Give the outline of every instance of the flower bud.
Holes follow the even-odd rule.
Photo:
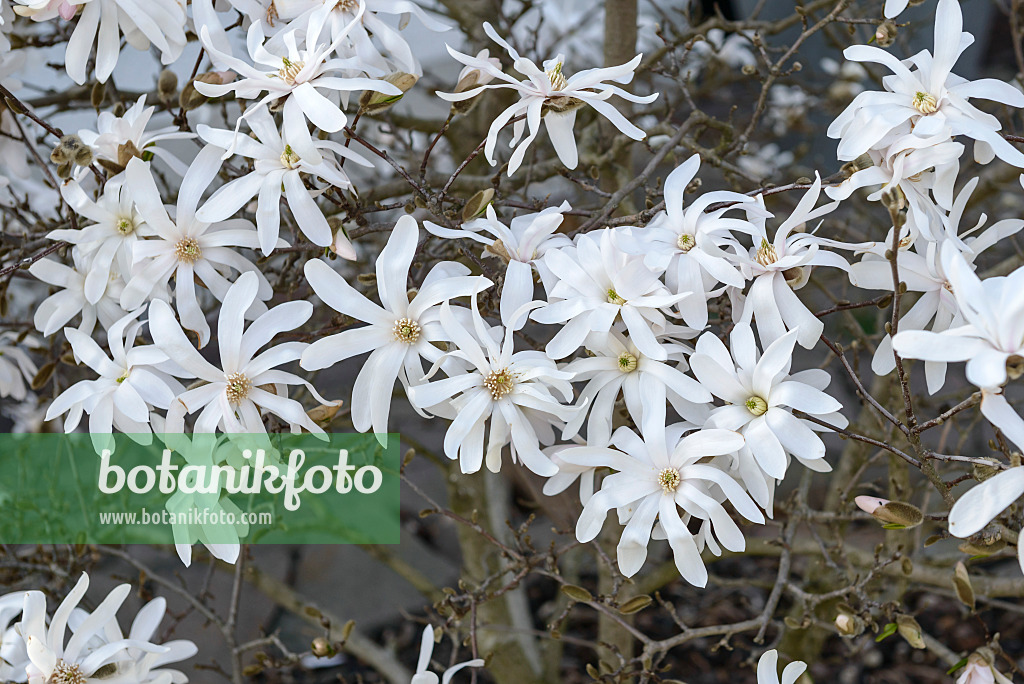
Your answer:
[[[887,19],[877,27],[875,34],[875,41],[878,46],[884,48],[891,46],[895,41],[898,31],[895,23],[892,19]]]
[[[476,67],[467,66],[460,72],[454,93],[463,93],[487,84],[494,79],[492,74],[483,71]],[[463,115],[467,114],[475,107],[479,100],[478,96],[452,103],[451,109],[454,114]],[[501,68],[500,59],[489,57],[489,51],[485,49],[476,54],[477,59],[486,60],[499,69]]]
[[[172,71],[168,69],[164,69],[160,74],[158,79],[157,86],[158,97],[165,105],[170,106],[177,91],[178,81],[177,75]]]
[[[413,87],[418,80],[416,75],[403,72],[395,72],[385,77],[385,81],[395,86],[402,91],[400,95],[390,95],[370,90],[364,91],[360,97],[359,104],[362,112],[370,116],[382,113],[404,97],[405,93]]]
[[[975,596],[969,574],[965,565],[962,561],[958,561],[956,565],[952,582],[956,593],[961,602],[968,607],[973,610],[975,606]]]
[[[332,644],[325,637],[317,637],[312,641],[311,648],[312,654],[318,658],[323,658],[333,656],[336,652]]]
[[[357,259],[357,256],[353,246],[346,233],[342,220],[335,216],[328,219],[328,223],[331,228],[333,236],[332,242],[329,248],[331,252],[344,259],[353,261]]]
[[[463,221],[468,221],[483,215],[493,199],[495,193],[493,188],[487,188],[474,194],[464,207],[462,214]]]
[[[90,104],[95,109],[99,109],[102,105],[105,99],[106,93],[106,83],[95,82],[93,85],[90,92]]]
[[[923,639],[921,627],[913,617],[901,614],[896,616],[897,631],[914,649],[922,649],[927,648]]]

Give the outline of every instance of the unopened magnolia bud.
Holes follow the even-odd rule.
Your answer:
[[[466,204],[461,215],[464,221],[468,221],[483,215],[493,199],[495,193],[493,188],[487,188],[474,194]]]
[[[360,107],[364,114],[375,115],[385,111],[404,97],[405,93],[413,87],[418,80],[416,75],[403,72],[397,72],[387,75],[384,80],[402,90],[400,95],[390,95],[369,90],[363,92],[359,101]]]
[[[137,147],[133,141],[130,140],[118,146],[118,163],[122,168],[126,167],[133,157],[143,159],[143,154]]]
[[[965,605],[973,610],[975,606],[975,596],[969,574],[965,565],[961,560],[956,563],[953,579],[953,585],[958,598]]]
[[[333,656],[336,652],[331,643],[325,637],[316,637],[311,644],[311,651],[313,655],[319,658],[323,658]]]
[[[834,623],[838,633],[844,637],[852,637],[857,636],[864,632],[865,628],[865,623],[860,617],[853,613],[843,611],[835,618]]]
[[[923,522],[924,516],[920,509],[913,505],[905,502],[890,501],[874,509],[872,514],[875,518],[884,523],[888,529],[903,529],[916,527]]]
[[[106,84],[104,83],[96,82],[92,87],[90,93],[90,100],[91,106],[95,109],[99,109],[102,105],[105,99],[106,91]]]
[[[163,103],[168,105],[172,102],[178,86],[178,79],[176,74],[172,71],[168,69],[164,69],[159,76],[157,84],[157,90],[159,98]]]
[[[889,502],[889,500],[866,495],[864,496],[859,496],[854,499],[854,503],[862,510],[867,513],[873,515],[875,510],[876,510],[881,506]]]
[[[921,627],[914,618],[908,615],[897,615],[896,619],[897,629],[900,635],[915,649],[922,649],[927,648],[923,639]]]
[[[61,165],[68,163],[75,163],[86,167],[92,160],[92,153],[90,148],[76,135],[71,134],[61,138],[57,145],[51,153],[50,158],[54,163]]]
[[[875,41],[878,46],[883,48],[891,46],[895,40],[898,32],[897,26],[893,20],[888,19],[877,27],[875,34]]]
[[[72,162],[68,161],[63,163],[58,166],[57,170],[57,174],[60,179],[65,180],[69,179],[71,177],[73,166]]]
[[[228,83],[235,79],[232,72],[220,72],[212,71],[201,74],[193,81],[188,83],[183,87],[179,96],[179,103],[182,109],[186,111],[191,111],[201,106],[207,102],[209,98],[198,91],[193,84],[197,81],[210,84],[221,85]]]

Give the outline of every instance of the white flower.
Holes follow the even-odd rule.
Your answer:
[[[78,230],[62,229],[53,231],[46,236],[54,240],[62,240],[78,246],[89,266],[85,281],[85,294],[88,301],[94,304],[101,298],[109,282],[113,279],[130,277],[133,264],[133,248],[139,238],[155,235],[135,209],[130,193],[121,182],[109,181],[105,184],[103,195],[95,202],[88,197],[77,181],[72,180],[64,184],[61,189],[63,197],[77,214],[95,222]]]
[[[982,530],[1008,507],[1024,495],[1024,466],[1010,468],[993,476],[974,487],[957,500],[950,512],[949,519],[949,532],[957,537],[968,538]],[[1017,544],[1018,558],[1022,571],[1024,571],[1024,540],[1019,539]]]
[[[539,133],[542,119],[559,159],[567,168],[574,169],[578,163],[578,154],[573,133],[577,109],[588,104],[614,125],[622,133],[635,140],[642,140],[646,134],[630,122],[607,100],[614,95],[635,103],[651,103],[658,97],[657,93],[644,97],[634,95],[605,81],[627,84],[631,82],[643,55],[638,55],[628,63],[614,67],[587,69],[568,78],[563,74],[564,54],[545,61],[543,71],[532,61],[519,55],[511,45],[499,36],[490,24],[485,22],[483,26],[488,36],[506,50],[514,61],[514,68],[526,77],[522,82],[506,75],[489,60],[466,55],[448,47],[449,54],[461,63],[498,79],[502,83],[484,84],[460,93],[436,93],[444,100],[455,102],[471,99],[486,89],[512,89],[519,94],[520,100],[503,111],[493,122],[486,137],[485,154],[491,166],[496,164],[494,152],[500,130],[515,117],[525,115],[526,119],[514,123],[511,146],[515,148],[509,162],[508,175],[512,176],[522,163],[527,149]],[[529,132],[526,138],[521,138],[528,124]]]
[[[434,629],[429,625],[424,628],[416,670],[410,684],[436,684],[440,682],[448,684],[456,673],[466,667],[481,667],[485,664],[484,660],[478,658],[453,665],[444,671],[441,678],[428,670],[434,645]]]
[[[666,272],[666,284],[671,291],[693,293],[677,303],[680,314],[688,326],[701,330],[707,326],[708,316],[707,301],[716,294],[713,289],[718,282],[741,289],[746,281],[738,269],[730,263],[723,248],[737,252],[742,249],[730,231],[737,230],[749,233],[753,229],[746,220],[723,217],[730,210],[743,209],[754,214],[767,214],[753,197],[727,191],[715,191],[704,194],[684,209],[684,192],[699,170],[700,156],[695,154],[669,174],[665,182],[665,210],[659,212],[645,228],[633,230],[619,238],[619,243],[626,252],[644,255],[644,262],[653,272]],[[730,205],[707,212],[709,205],[725,201]]]
[[[314,164],[322,159],[307,126],[307,119],[320,129],[329,133],[341,131],[347,123],[347,116],[337,105],[321,93],[320,89],[344,92],[371,90],[388,95],[402,95],[402,90],[384,81],[361,77],[343,78],[332,74],[342,69],[352,69],[351,60],[326,60],[327,56],[359,21],[365,9],[362,5],[343,31],[336,33],[333,43],[325,45],[318,42],[330,9],[326,4],[322,10],[311,14],[304,35],[304,49],[298,49],[296,31],[289,32],[284,40],[286,54],[274,54],[267,45],[261,23],[255,23],[250,26],[247,43],[252,65],[223,52],[210,42],[208,27],[200,27],[203,44],[212,57],[224,63],[244,78],[225,84],[211,84],[196,80],[193,85],[200,93],[215,98],[233,92],[240,99],[254,99],[267,92],[256,105],[250,105],[237,120],[235,132],[243,121],[270,104],[283,99],[283,123],[286,139],[300,158]],[[234,152],[231,146],[225,158]]]
[[[376,282],[381,306],[376,305],[353,288],[323,260],[306,261],[304,269],[308,282],[324,303],[341,313],[370,324],[315,340],[302,354],[301,365],[304,370],[319,370],[356,355],[372,351],[353,384],[352,422],[361,433],[371,429],[378,435],[387,433],[388,418],[395,381],[399,378],[405,386],[422,383],[423,369],[421,358],[433,364],[443,356],[443,351],[433,344],[448,339],[439,322],[439,302],[453,298],[468,296],[492,283],[481,276],[468,276],[469,271],[454,264],[440,264],[434,268],[411,300],[407,294],[409,271],[418,243],[418,224],[412,216],[403,216],[397,222],[386,245],[376,260]]]
[[[432,234],[446,238],[467,238],[486,245],[485,255],[496,256],[508,262],[502,286],[500,306],[503,324],[518,329],[526,322],[525,314],[516,321],[507,320],[508,316],[517,311],[533,299],[534,287],[533,268],[537,269],[540,276],[546,283],[551,281],[550,273],[546,268],[543,256],[548,250],[571,245],[571,241],[565,236],[556,233],[563,221],[563,213],[572,209],[566,201],[558,207],[550,207],[540,212],[515,216],[507,226],[499,220],[491,204],[487,206],[486,216],[464,223],[459,230],[448,229],[426,221],[423,226]],[[480,232],[488,234],[493,238],[482,236]]]
[[[235,132],[214,129],[201,124],[196,128],[202,139],[221,149],[233,148],[234,153],[254,160],[253,172],[233,180],[216,191],[196,215],[199,220],[211,223],[225,220],[233,216],[257,194],[256,221],[261,251],[268,256],[278,242],[280,227],[280,200],[283,193],[300,230],[317,246],[330,246],[334,237],[326,218],[303,183],[303,174],[317,177],[339,188],[351,188],[351,183],[347,175],[333,159],[333,153],[364,166],[373,167],[369,161],[340,144],[327,140],[316,140],[313,146],[329,154],[318,162],[301,158],[289,142],[287,129],[283,139],[270,112],[259,110],[246,120],[259,140],[246,136],[235,136]],[[355,260],[355,252],[350,243],[346,243],[339,256]],[[219,168],[218,160],[209,157],[205,162]]]
[[[769,241],[764,217],[752,216],[754,244],[748,255],[740,257],[742,270],[745,276],[754,280],[741,307],[741,315],[734,314],[734,319],[746,322],[756,321],[757,331],[763,347],[784,336],[787,330],[797,330],[797,340],[804,348],[811,349],[816,344],[823,330],[823,324],[800,300],[794,291],[806,284],[812,266],[821,265],[847,269],[848,265],[842,257],[819,248],[826,246],[847,246],[817,237],[811,232],[794,232],[797,228],[831,212],[839,203],[833,202],[814,209],[821,190],[821,179],[816,175],[815,181],[790,215],[776,230],[774,240]],[[759,195],[757,201],[763,205],[763,197]]]
[[[702,459],[734,453],[744,445],[744,437],[733,431],[707,428],[682,437],[691,426],[680,424],[664,429],[664,404],[661,404],[661,425],[642,438],[624,426],[614,433],[611,447],[572,447],[559,451],[559,457],[569,463],[611,467],[616,472],[605,477],[600,490],[587,501],[577,525],[577,540],[587,543],[597,537],[610,510],[619,509],[620,520],[628,519],[617,548],[618,569],[627,577],[633,576],[645,563],[653,525],[658,521],[672,549],[677,569],[686,581],[697,586],[705,587],[708,578],[694,534],[687,527],[692,518],[711,522],[707,534],[715,534],[726,549],[741,552],[745,547],[744,535],[717,498],[717,487],[743,516],[755,523],[764,523],[764,517],[753,502],[734,479],[713,464],[701,463]]]
[[[750,471],[750,463],[742,462],[752,460],[769,477],[779,481],[784,477],[788,464],[787,452],[817,472],[831,469],[824,460],[825,445],[815,432],[820,426],[794,416],[791,411],[796,409],[838,427],[846,427],[847,421],[839,412],[843,405],[822,391],[829,383],[829,374],[817,368],[790,375],[796,331],[790,331],[771,344],[760,358],[751,326],[741,323],[735,326],[730,336],[731,352],[713,332],[707,332],[698,340],[695,353],[690,358],[691,370],[704,387],[728,404],[712,411],[706,426],[737,431],[745,437],[747,443],[739,452],[737,467],[752,496],[764,507],[770,499],[770,485]]]
[[[441,305],[439,323],[456,348],[435,364],[432,374],[448,357],[466,362],[468,371],[453,364],[446,365],[447,378],[408,388],[408,395],[413,405],[423,409],[450,404],[458,413],[445,435],[444,450],[449,459],[459,459],[462,473],[473,473],[479,470],[486,454],[486,466],[493,472],[499,472],[503,446],[510,443],[513,462],[520,461],[537,475],[552,476],[559,470],[540,449],[541,440],[548,444],[555,440],[551,424],[555,420],[565,421],[572,418],[577,409],[561,404],[552,392],[558,392],[566,402],[572,399],[572,390],[568,373],[557,370],[554,363],[541,352],[533,350],[514,352],[514,330],[506,327],[500,345],[478,311],[475,293],[472,299],[471,330],[457,319],[448,300]],[[485,429],[490,423],[486,450],[484,445]]]
[[[764,653],[759,659],[757,669],[757,684],[794,684],[807,669],[807,665],[801,661],[793,661],[784,667],[780,681],[778,670],[778,650],[772,649]]]
[[[259,278],[260,300],[270,299],[272,292],[270,284],[256,266],[231,247],[258,248],[258,235],[249,220],[235,219],[211,225],[197,218],[196,209],[203,194],[216,176],[218,168],[215,162],[219,154],[219,148],[207,147],[202,150],[183,179],[178,194],[174,220],[168,216],[149,166],[137,158],[130,161],[126,170],[127,186],[140,215],[159,237],[138,242],[133,247],[134,261],[133,272],[121,296],[121,305],[129,310],[140,307],[149,297],[158,297],[173,274],[175,281],[175,302],[183,326],[197,334],[201,348],[209,341],[210,329],[197,298],[196,278],[219,300],[223,300],[230,284],[224,275],[234,271],[255,273]],[[253,311],[258,313],[263,307],[261,302]]]
[[[1009,275],[980,280],[962,254],[948,241],[941,250],[942,265],[965,324],[939,333],[921,330],[900,330],[893,339],[893,348],[901,357],[939,362],[965,362],[967,380],[984,391],[980,409],[987,419],[1006,433],[1011,440],[1024,448],[1024,420],[1013,411],[999,389],[1008,381],[1007,362],[1015,357],[1024,357],[1024,266]]]
[[[165,610],[163,599],[151,602],[141,609],[132,626],[128,638],[124,638],[117,624],[116,613],[132,590],[129,584],[118,585],[90,614],[77,607],[89,587],[88,574],[84,574],[57,609],[47,625],[46,598],[41,591],[25,591],[21,629],[25,638],[30,661],[27,670],[29,684],[82,684],[109,681],[130,681],[142,684],[165,681],[187,682],[187,677],[178,671],[153,669],[158,666],[191,657],[198,651],[192,642],[181,640],[158,646],[149,642]],[[65,645],[65,634],[70,626],[72,635]]]
[[[88,336],[92,333],[98,319],[104,330],[123,316],[124,311],[118,302],[124,287],[120,275],[115,279],[109,280],[96,302],[90,302],[86,294],[86,279],[89,273],[88,263],[77,247],[71,251],[73,268],[51,259],[41,259],[28,268],[29,273],[44,282],[62,289],[46,299],[36,308],[33,319],[35,327],[46,337],[54,334],[80,313],[82,319],[78,329]]]
[[[304,385],[314,398],[326,405],[331,403],[322,399],[310,385],[294,374],[276,369],[280,365],[298,360],[307,345],[299,342],[285,342],[258,354],[278,333],[298,328],[312,316],[313,305],[304,301],[287,302],[268,310],[244,330],[245,315],[256,299],[260,283],[255,273],[244,273],[227,291],[220,309],[217,339],[222,367],[218,368],[202,357],[186,336],[168,304],[158,299],[150,304],[150,330],[156,345],[184,369],[206,383],[179,395],[172,410],[190,414],[202,409],[194,428],[195,433],[212,433],[218,429],[227,433],[266,433],[260,409],[278,416],[293,428],[303,427],[316,435],[324,431],[311,420],[299,402],[286,396],[284,388],[289,385]],[[168,413],[168,426],[175,422]]]
[[[6,682],[22,683],[27,681],[26,669],[30,663],[24,638],[21,632],[21,626],[19,622],[11,624],[15,617],[22,613],[25,592],[13,592],[0,597],[0,678]]]
[[[107,161],[111,170],[123,169],[131,157],[149,153],[162,161],[179,176],[184,175],[188,166],[157,143],[164,141],[193,139],[195,134],[181,131],[174,125],[152,131],[146,131],[156,107],[145,107],[146,95],[142,95],[137,102],[119,118],[110,112],[102,112],[97,116],[97,131],[82,129],[77,132],[80,139],[92,149],[95,159]],[[78,180],[88,172],[81,166],[76,172],[79,176]]]
[[[534,320],[547,324],[565,323],[547,345],[546,352],[553,359],[562,359],[578,349],[590,332],[608,332],[615,321],[621,319],[628,330],[630,339],[644,355],[661,362],[667,359],[666,351],[656,342],[655,331],[662,332],[668,324],[665,311],[691,293],[672,294],[659,279],[659,274],[645,266],[643,257],[626,253],[617,247],[612,228],[581,235],[574,246],[549,251],[542,259],[556,281],[548,290],[548,304],[531,314]]]
[[[35,345],[36,341],[32,337],[27,337],[23,340],[19,340],[19,334],[13,331],[0,332],[0,397],[10,397],[20,402],[26,400],[27,392],[26,382],[31,382],[37,372],[37,367],[30,357],[21,345]]]
[[[936,13],[934,35],[934,55],[924,50],[903,63],[877,46],[853,45],[843,53],[851,61],[880,63],[894,72],[883,80],[884,92],[872,91],[860,93],[829,127],[827,136],[839,139],[838,158],[852,161],[869,150],[889,147],[897,138],[907,135],[923,137],[965,135],[975,140],[975,159],[982,163],[990,162],[994,154],[1013,166],[1024,167],[1024,154],[1016,149],[999,134],[1001,126],[995,117],[979,110],[967,101],[972,98],[982,98],[1014,107],[1024,107],[1024,94],[1009,84],[993,79],[968,81],[950,72],[964,50],[975,41],[971,34],[962,32],[962,15],[958,0],[939,0]]]
[[[77,358],[100,376],[93,380],[83,380],[67,388],[53,401],[46,414],[47,421],[68,412],[64,425],[65,432],[73,432],[78,425],[84,412],[89,415],[89,433],[95,435],[110,434],[112,426],[131,435],[150,434],[151,411],[154,407],[166,410],[177,395],[185,390],[167,371],[169,359],[165,353],[155,346],[134,346],[137,335],[143,324],[136,319],[143,313],[141,309],[124,317],[109,327],[107,334],[109,357],[90,336],[69,327],[64,332]]]
[[[36,21],[49,20],[59,15],[66,20],[71,20],[79,6],[82,10],[67,45],[65,60],[68,75],[78,84],[84,84],[87,77],[86,70],[94,44],[96,48],[95,75],[98,82],[105,83],[116,65],[119,55],[122,34],[129,45],[143,51],[148,50],[151,43],[161,51],[162,64],[171,64],[180,56],[186,43],[185,29],[186,19],[185,6],[178,0],[61,0],[15,0],[15,11]]]
[[[993,654],[986,646],[970,655],[960,677],[956,680],[956,684],[1013,684],[1012,680],[995,669]]]
[[[562,368],[562,372],[573,373],[573,382],[588,381],[576,402],[581,412],[566,426],[565,434],[573,435],[581,428],[588,408],[587,443],[591,446],[604,446],[610,441],[616,401],[621,391],[625,405],[634,422],[646,433],[657,428],[648,421],[661,415],[656,411],[645,410],[646,406],[670,402],[684,419],[701,424],[707,417],[706,405],[712,401],[711,393],[683,372],[687,367],[683,357],[684,348],[681,344],[669,343],[659,345],[665,352],[668,361],[658,361],[645,356],[632,342],[618,331],[589,333],[584,346],[592,355],[574,360]]]

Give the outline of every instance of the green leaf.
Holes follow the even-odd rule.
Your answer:
[[[875,641],[879,642],[892,635],[897,632],[899,626],[895,623],[888,623],[884,628],[882,632],[876,637]]]

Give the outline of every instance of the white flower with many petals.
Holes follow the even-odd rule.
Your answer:
[[[166,164],[170,169],[180,176],[184,175],[189,167],[163,147],[156,144],[164,141],[193,139],[195,134],[181,131],[174,125],[151,131],[147,130],[156,107],[145,107],[146,95],[142,95],[135,104],[119,117],[110,112],[101,112],[97,117],[97,131],[82,129],[77,132],[80,139],[90,147],[96,160],[107,162],[105,166],[112,171],[122,170],[133,156],[141,157],[144,153],[149,153]],[[77,171],[80,181],[88,170],[81,166]]]
[[[467,667],[481,667],[485,664],[484,660],[478,658],[453,665],[445,670],[440,680],[436,674],[429,671],[431,657],[433,650],[435,639],[434,629],[428,625],[423,630],[416,671],[410,684],[438,684],[439,681],[448,684],[457,672]]]
[[[422,358],[433,364],[443,356],[443,351],[434,344],[448,339],[439,321],[439,302],[458,297],[468,296],[492,284],[482,276],[468,276],[469,270],[456,264],[443,263],[434,267],[412,299],[408,295],[408,278],[418,241],[418,225],[414,218],[404,215],[398,221],[385,247],[376,260],[376,282],[381,305],[375,304],[358,292],[323,260],[309,260],[304,267],[306,277],[317,296],[336,311],[369,324],[315,340],[302,354],[301,365],[305,370],[319,370],[356,355],[372,351],[353,384],[352,422],[361,433],[371,429],[377,434],[386,434],[393,389],[397,378],[406,386],[422,383],[423,373]]]
[[[90,272],[89,263],[78,248],[72,248],[72,267],[50,259],[41,259],[28,268],[29,273],[38,279],[61,289],[39,304],[33,316],[34,325],[45,337],[55,333],[80,314],[81,322],[78,329],[87,335],[91,335],[97,322],[105,329],[123,316],[124,310],[118,302],[125,285],[119,276],[107,281],[96,302],[90,302],[86,289],[86,281]]]
[[[683,432],[693,427],[684,424],[664,428],[664,408],[661,404],[661,425],[642,438],[628,428],[620,428],[613,434],[612,447],[570,447],[558,452],[558,457],[569,463],[610,467],[616,472],[605,477],[600,490],[587,500],[575,532],[579,541],[586,542],[596,539],[610,510],[618,509],[620,520],[627,519],[617,549],[618,568],[627,578],[636,574],[645,562],[654,524],[658,522],[672,549],[677,569],[686,581],[697,586],[705,586],[708,578],[694,534],[687,527],[692,518],[711,522],[710,530],[728,550],[741,551],[745,548],[744,535],[717,498],[719,490],[745,518],[763,524],[764,518],[756,505],[731,476],[714,465],[700,462],[711,457],[733,454],[743,446],[744,438],[736,432],[719,429],[705,429],[683,436]]]
[[[320,89],[345,93],[360,90],[370,90],[388,95],[402,95],[402,90],[387,82],[363,77],[343,77],[331,74],[357,66],[352,60],[327,60],[328,55],[360,20],[364,7],[360,7],[345,29],[338,33],[331,44],[319,44],[319,39],[331,8],[325,5],[321,10],[311,14],[304,35],[304,49],[297,47],[298,33],[291,30],[284,38],[283,54],[273,54],[266,43],[262,25],[256,22],[250,26],[247,43],[252,65],[223,52],[211,43],[208,27],[200,27],[204,47],[214,57],[244,78],[225,84],[212,84],[196,80],[193,85],[201,93],[210,97],[219,97],[231,92],[241,99],[254,99],[266,92],[257,104],[247,107],[236,123],[236,133],[242,121],[271,104],[283,99],[283,123],[288,141],[299,158],[315,164],[320,162],[322,157],[309,132],[307,120],[323,131],[330,133],[341,131],[347,123],[347,116],[337,105],[321,93]],[[231,146],[225,158],[234,152]]]
[[[572,245],[567,236],[556,234],[563,221],[563,213],[571,209],[566,201],[558,207],[550,207],[540,212],[516,216],[506,225],[498,219],[492,205],[487,205],[486,216],[464,223],[460,229],[448,229],[429,222],[423,224],[431,234],[446,238],[467,238],[486,245],[485,255],[494,256],[508,262],[502,287],[500,307],[503,315],[502,323],[519,329],[525,323],[526,317],[522,315],[518,321],[506,320],[509,315],[519,310],[534,298],[534,267],[544,282],[551,282],[550,272],[546,268],[543,256],[548,250]],[[479,233],[489,234],[490,238]]]
[[[994,655],[989,648],[983,647],[969,656],[962,672],[955,684],[1013,684],[1012,680],[997,670],[994,664]]]
[[[570,420],[577,409],[561,404],[552,392],[557,392],[565,402],[572,399],[571,375],[556,369],[555,364],[541,352],[533,350],[514,352],[514,330],[506,327],[500,344],[479,312],[475,294],[472,298],[471,330],[457,319],[448,300],[441,305],[439,321],[444,332],[455,348],[435,364],[432,374],[449,358],[464,362],[470,367],[462,373],[460,366],[444,366],[450,377],[408,388],[408,396],[415,407],[436,413],[439,405],[456,409],[456,416],[445,435],[444,450],[449,459],[458,459],[463,473],[477,473],[483,462],[493,472],[499,472],[503,447],[510,443],[512,458],[539,475],[552,476],[559,470],[540,449],[541,440],[548,444],[554,441],[553,422]],[[486,448],[484,442],[489,423]]]
[[[107,332],[109,357],[91,337],[75,329],[66,328],[64,332],[77,358],[99,375],[97,379],[79,381],[65,390],[52,403],[46,413],[46,421],[68,412],[64,425],[65,432],[73,432],[78,425],[84,412],[89,415],[89,430],[96,444],[100,444],[98,435],[109,435],[113,427],[130,435],[150,434],[151,413],[154,408],[166,410],[177,395],[185,390],[167,371],[171,369],[167,355],[156,346],[135,346],[136,337],[143,324],[136,319],[143,313],[141,309],[112,324]]]
[[[202,222],[195,213],[202,195],[216,176],[219,148],[207,147],[202,150],[181,182],[173,221],[167,213],[150,169],[146,163],[134,158],[126,169],[127,186],[140,215],[156,234],[156,238],[137,242],[133,248],[134,262],[132,274],[121,296],[121,305],[130,310],[138,308],[150,297],[162,298],[162,293],[172,275],[175,280],[175,302],[183,327],[196,333],[201,348],[209,341],[210,329],[197,298],[196,278],[219,300],[223,300],[230,285],[225,275],[233,271],[257,274],[260,300],[267,300],[273,295],[270,284],[256,266],[232,248],[237,247],[258,248],[258,235],[250,221],[234,219],[215,224]],[[264,309],[261,301],[254,312]]]
[[[957,537],[968,538],[982,530],[1006,509],[1024,496],[1024,467],[1019,466],[1010,468],[993,476],[971,489],[957,500],[950,512],[949,519],[949,532]],[[1024,573],[1024,541],[1018,539],[1017,549],[1020,566]],[[1024,529],[1020,532],[1024,537]]]
[[[19,334],[13,331],[0,332],[0,398],[10,397],[20,402],[24,400],[28,394],[26,383],[30,383],[37,373],[36,365],[23,347],[37,343],[33,338],[27,337],[23,340],[19,340]]]
[[[657,343],[656,332],[663,332],[668,324],[665,314],[668,309],[692,293],[672,294],[659,279],[659,274],[645,266],[643,256],[626,254],[618,246],[611,228],[581,235],[573,246],[549,251],[543,259],[546,268],[551,272],[553,283],[548,289],[548,303],[532,314],[533,319],[543,324],[565,324],[547,344],[546,353],[553,359],[564,358],[580,347],[590,332],[608,332],[616,321],[621,319],[627,329],[631,340],[643,354],[655,360],[665,361],[668,353]]]
[[[788,453],[809,467],[818,471],[831,470],[824,459],[825,445],[815,432],[822,429],[818,424],[794,416],[792,410],[798,410],[837,427],[846,427],[847,421],[839,412],[843,405],[822,391],[829,383],[829,374],[817,368],[790,375],[796,331],[787,333],[773,343],[759,356],[753,332],[749,325],[739,323],[730,335],[731,352],[713,332],[707,332],[698,340],[695,354],[690,357],[691,370],[704,387],[727,404],[712,411],[706,426],[738,431],[747,441],[737,455],[737,468],[750,493],[758,503],[767,508],[772,488],[752,467],[753,463],[770,478],[781,481],[788,467]]]
[[[890,69],[894,74],[883,79],[884,91],[869,91],[859,94],[829,127],[828,137],[839,139],[838,157],[842,160],[853,160],[869,150],[886,148],[902,136],[911,135],[927,138],[938,135],[953,136],[964,135],[975,140],[975,160],[986,164],[995,155],[1016,167],[1024,167],[1024,155],[1003,138],[999,132],[1001,125],[995,117],[976,108],[967,101],[973,98],[980,98],[1019,108],[1024,106],[1024,94],[1009,84],[993,79],[966,80],[952,73],[953,66],[965,49],[975,41],[971,34],[962,32],[963,22],[959,0],[939,0],[934,25],[934,54],[924,50],[903,63],[877,46],[857,45],[847,48],[843,53],[850,61],[878,63]]]
[[[271,114],[265,110],[259,110],[246,120],[259,140],[246,136],[237,136],[231,131],[214,129],[201,124],[197,128],[201,139],[221,149],[233,148],[235,154],[254,160],[253,172],[233,180],[217,190],[197,213],[197,219],[211,223],[225,220],[233,216],[254,197],[258,197],[256,221],[261,251],[268,256],[278,242],[280,227],[280,200],[283,194],[299,228],[313,244],[326,247],[332,244],[333,236],[328,221],[303,183],[303,176],[313,176],[344,190],[352,186],[349,178],[333,158],[335,154],[372,169],[372,163],[344,146],[330,140],[316,140],[313,145],[326,154],[318,163],[301,158],[289,142],[287,128],[283,138]],[[347,238],[338,254],[344,258],[353,260],[357,257]],[[219,167],[217,160],[208,159],[206,163]]]
[[[794,684],[807,669],[806,663],[799,661],[791,662],[783,668],[782,675],[780,680],[778,669],[778,650],[772,649],[764,653],[758,660],[757,673],[757,684]]]
[[[507,75],[489,60],[460,53],[449,46],[448,51],[458,62],[498,79],[500,83],[484,84],[460,93],[437,93],[439,97],[454,103],[478,96],[485,89],[510,89],[519,94],[520,100],[503,111],[491,125],[486,139],[485,154],[492,166],[496,164],[494,152],[500,130],[516,117],[525,116],[525,120],[514,122],[511,146],[515,148],[509,161],[508,176],[512,176],[522,163],[528,148],[539,133],[543,122],[560,161],[568,168],[573,169],[578,165],[578,153],[573,132],[577,110],[584,105],[589,105],[627,136],[640,141],[647,135],[628,120],[607,100],[614,95],[635,103],[651,103],[658,97],[657,93],[644,97],[632,95],[627,91],[604,81],[626,84],[631,82],[643,55],[638,55],[628,63],[613,67],[588,69],[568,77],[563,72],[565,58],[562,54],[544,62],[544,69],[540,69],[533,61],[523,57],[506,41],[499,36],[490,24],[485,22],[484,29],[489,37],[507,51],[514,61],[514,68],[526,77],[521,81]],[[524,140],[523,134],[528,126],[529,133]]]
[[[179,426],[177,418],[200,411],[193,430],[198,433],[212,433],[219,429],[227,433],[266,433],[260,410],[277,416],[294,429],[302,427],[315,434],[323,434],[323,430],[312,421],[298,401],[286,397],[285,388],[290,385],[303,385],[321,404],[330,405],[310,385],[297,376],[276,367],[298,360],[307,344],[298,342],[285,342],[259,353],[277,334],[300,327],[312,314],[312,304],[304,301],[287,302],[265,312],[245,330],[244,325],[245,315],[257,297],[260,283],[255,273],[245,273],[227,290],[219,313],[217,339],[222,367],[218,368],[205,359],[189,341],[168,304],[158,299],[150,304],[150,329],[156,345],[181,367],[206,383],[179,395],[168,414],[168,432],[172,425]]]

